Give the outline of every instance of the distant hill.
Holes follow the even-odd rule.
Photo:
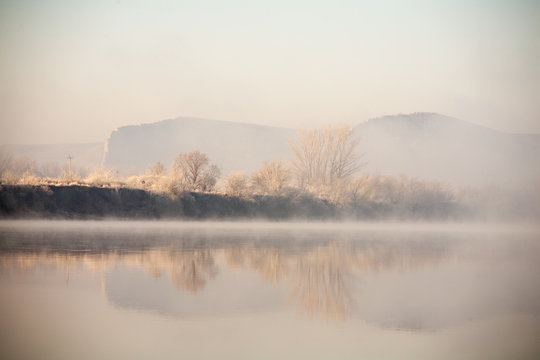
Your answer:
[[[180,118],[135,126],[125,126],[113,131],[106,143],[105,166],[115,168],[125,174],[145,172],[154,163],[161,162],[169,169],[175,155],[179,153],[199,150],[207,154],[212,162],[218,165],[225,175],[238,171],[250,172],[260,168],[264,161],[290,157],[290,151],[287,140],[296,136],[296,130],[290,129],[240,123],[189,118]]]
[[[453,118],[433,113],[414,113],[416,114],[388,116],[372,119],[355,127],[355,134],[361,139],[359,147],[367,163],[364,170],[373,174],[405,175],[426,179],[432,179],[457,184],[480,185],[519,185],[540,180],[540,135],[528,134],[509,134]]]
[[[359,151],[363,153],[366,165],[362,171],[375,175],[404,175],[425,179],[437,180],[459,185],[519,185],[540,180],[540,135],[509,134],[473,124],[468,122],[434,113],[416,113],[407,115],[386,116],[369,120],[354,127],[354,135],[360,139]],[[222,168],[224,175],[237,171],[250,172],[260,167],[264,161],[290,158],[292,154],[287,141],[297,136],[297,130],[239,123],[189,118],[179,118],[148,124],[121,127],[112,133],[106,144],[105,165],[119,169],[122,174],[142,172],[158,161],[169,167],[176,153],[197,150],[207,153],[212,161]]]
[[[529,185],[540,186],[540,134],[510,134],[435,113],[416,113],[380,117],[358,124],[354,128],[354,135],[360,139],[359,151],[364,154],[365,167],[361,171],[373,175],[406,175],[412,177],[442,181],[452,184],[467,185],[505,185],[516,186]],[[292,153],[287,142],[297,136],[297,131],[292,129],[231,122],[189,118],[179,118],[148,124],[121,127],[113,131],[105,144],[101,143],[61,145],[0,145],[0,153],[9,152],[16,156],[26,156],[40,163],[55,162],[64,165],[68,154],[72,154],[74,166],[91,169],[102,165],[116,169],[123,175],[141,173],[157,162],[161,162],[169,169],[175,154],[197,150],[207,153],[211,160],[221,168],[224,176],[240,170],[249,174],[260,167],[266,161],[292,158]]]

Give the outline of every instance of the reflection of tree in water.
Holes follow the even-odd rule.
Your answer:
[[[111,268],[119,260],[119,256],[114,253],[92,254],[61,252],[25,252],[16,254],[0,254],[0,274],[10,275],[10,273],[24,274],[32,272],[39,266],[61,269],[66,273],[66,277],[69,277],[70,268],[82,266],[92,271],[97,272],[103,271]]]
[[[225,266],[230,269],[241,269],[245,266],[258,274],[266,282],[277,285],[283,282],[289,282],[294,286],[288,301],[295,304],[298,316],[317,317],[326,320],[344,320],[349,316],[352,309],[353,301],[351,290],[353,272],[371,272],[396,270],[401,271],[422,266],[432,266],[448,255],[448,246],[442,241],[417,241],[410,239],[399,241],[359,240],[357,241],[332,241],[313,243],[304,243],[284,242],[259,246],[254,242],[246,242],[222,248],[207,243],[197,249],[186,249],[174,247],[164,248],[147,248],[141,251],[132,252],[107,251],[90,253],[81,251],[73,252],[63,250],[29,253],[25,252],[6,254],[0,254],[0,274],[9,276],[9,270],[27,272],[39,264],[52,265],[68,272],[71,266],[83,266],[97,272],[103,272],[121,263],[137,268],[143,268],[151,277],[158,278],[168,273],[172,284],[179,289],[195,293],[203,290],[207,283],[218,274],[218,265],[214,259],[223,257]]]
[[[4,256],[0,256],[0,275],[8,276],[12,273],[25,273],[31,271],[36,267],[40,257],[36,256],[33,254],[16,254],[18,255]]]
[[[177,288],[190,291],[194,293],[204,288],[208,279],[214,278],[217,274],[218,270],[210,249],[203,249],[201,250],[187,251],[183,252],[179,251],[172,251],[169,255],[170,263],[168,268],[171,281]]]
[[[297,314],[301,316],[305,314],[310,318],[316,315],[325,320],[329,319],[343,321],[348,317],[353,301],[349,291],[350,283],[350,261],[347,255],[339,245],[333,244],[328,246],[319,247],[303,256],[298,258],[296,276],[296,285],[290,297],[290,302],[297,300]]]
[[[287,261],[288,256],[285,255],[283,249],[277,248],[265,248],[251,251],[250,254],[250,264],[252,269],[259,273],[259,274],[263,280],[272,284],[277,284],[282,280],[286,278],[288,270]]]
[[[291,254],[287,254],[287,249],[281,248],[255,248],[247,247],[234,247],[224,249],[225,265],[231,269],[242,269],[247,262],[251,269],[260,275],[263,281],[273,284],[277,284],[287,277],[288,269],[288,263],[292,258]]]
[[[246,248],[240,247],[232,247],[224,249],[225,255],[225,263],[228,268],[235,269],[241,269],[244,265],[246,257]]]

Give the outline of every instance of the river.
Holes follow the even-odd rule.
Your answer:
[[[536,226],[518,225],[459,224],[245,223],[207,222],[59,221],[0,221],[0,358],[7,359],[306,359],[540,359],[540,233]]]

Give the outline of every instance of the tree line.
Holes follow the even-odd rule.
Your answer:
[[[367,213],[374,217],[405,214],[442,215],[454,212],[465,216],[480,214],[490,217],[528,217],[540,215],[537,201],[526,194],[492,188],[486,189],[457,188],[453,189],[443,183],[410,178],[405,176],[369,176],[361,172],[364,162],[350,126],[327,126],[316,129],[299,131],[298,136],[288,142],[293,153],[291,159],[280,159],[264,162],[259,169],[250,174],[236,173],[223,176],[218,166],[205,154],[197,150],[177,154],[168,169],[161,163],[154,164],[143,174],[121,179],[115,170],[99,168],[87,173],[74,167],[73,175],[69,176],[67,166],[39,165],[27,158],[15,158],[6,154],[0,154],[0,185],[36,185],[50,186],[77,185],[99,187],[139,189],[173,198],[190,193],[214,194],[247,200],[265,196],[293,199],[306,196],[323,201],[334,206],[344,207],[360,216]]]
[[[354,138],[352,128],[346,125],[328,125],[317,129],[300,130],[296,139],[291,139],[289,143],[293,155],[292,159],[268,161],[262,164],[261,168],[249,175],[244,173],[236,173],[223,177],[218,166],[212,162],[208,155],[197,150],[176,154],[168,172],[164,165],[158,162],[149,168],[144,174],[121,179],[115,170],[99,168],[87,174],[80,169],[74,169],[74,175],[69,174],[66,166],[54,166],[50,164],[40,167],[32,160],[25,158],[14,158],[5,153],[0,156],[0,181],[4,184],[41,185],[83,185],[103,187],[127,187],[176,196],[185,192],[199,192],[203,193],[216,192],[235,197],[266,196],[294,196],[300,194],[309,194],[336,204],[359,201],[386,202],[404,201],[403,197],[417,197],[430,198],[434,201],[451,201],[451,193],[440,184],[423,182],[402,177],[376,177],[358,176],[363,166],[362,155],[358,153],[358,139]]]
[[[137,176],[126,179],[127,185],[147,190],[175,194],[185,191],[194,192],[218,192],[237,197],[244,197],[256,195],[277,196],[288,196],[300,193],[308,193],[333,202],[342,202],[349,191],[357,191],[358,185],[356,175],[363,165],[362,157],[357,150],[358,140],[353,137],[351,126],[335,125],[316,129],[299,131],[298,138],[290,141],[293,158],[286,160],[282,159],[264,162],[261,168],[249,175],[242,172],[231,174],[223,178],[217,165],[212,163],[207,155],[197,150],[191,152],[178,154],[173,160],[168,176],[164,165],[160,163],[155,164],[142,176]]]

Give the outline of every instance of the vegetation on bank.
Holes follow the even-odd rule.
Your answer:
[[[285,196],[255,195],[249,197],[212,193],[186,192],[173,196],[124,187],[101,187],[76,185],[68,186],[44,185],[1,185],[0,190],[0,218],[45,218],[90,219],[119,218],[132,219],[184,219],[189,220],[216,219],[231,220],[238,219],[299,220],[358,220],[363,221],[386,220],[420,220],[443,221],[476,220],[538,220],[538,212],[537,203],[527,198],[521,199],[498,197],[488,199],[470,197],[459,202],[454,200],[442,202],[435,197],[414,197],[395,199],[391,201],[381,198],[358,198],[342,205],[323,200],[306,193],[290,193]]]
[[[352,137],[352,128],[345,126],[329,126],[319,129],[299,132],[298,138],[290,143],[294,157],[288,161],[278,160],[264,163],[261,168],[250,175],[238,173],[222,178],[219,167],[211,162],[207,155],[198,151],[177,154],[168,172],[161,162],[151,166],[145,174],[122,178],[113,169],[97,169],[83,177],[69,166],[57,178],[43,176],[36,164],[4,156],[0,157],[0,217],[62,217],[66,218],[109,217],[132,218],[243,218],[294,219],[417,219],[456,220],[474,218],[531,219],[540,216],[539,201],[526,192],[520,194],[493,189],[478,190],[466,189],[455,190],[441,183],[408,178],[404,176],[370,176],[358,174],[363,165],[361,156],[356,152],[357,140]]]
[[[185,192],[174,197],[142,190],[123,187],[98,187],[74,185],[70,186],[47,186],[5,185],[0,187],[0,216],[6,218],[59,218],[82,219],[117,218],[150,219],[257,219],[286,220],[341,220],[394,218],[398,219],[407,218],[446,219],[454,217],[460,214],[454,204],[449,203],[442,207],[440,203],[433,207],[428,204],[404,209],[400,206],[371,202],[356,206],[351,205],[339,206],[306,194],[299,194],[284,196],[257,195],[250,197],[239,197],[213,193]]]

